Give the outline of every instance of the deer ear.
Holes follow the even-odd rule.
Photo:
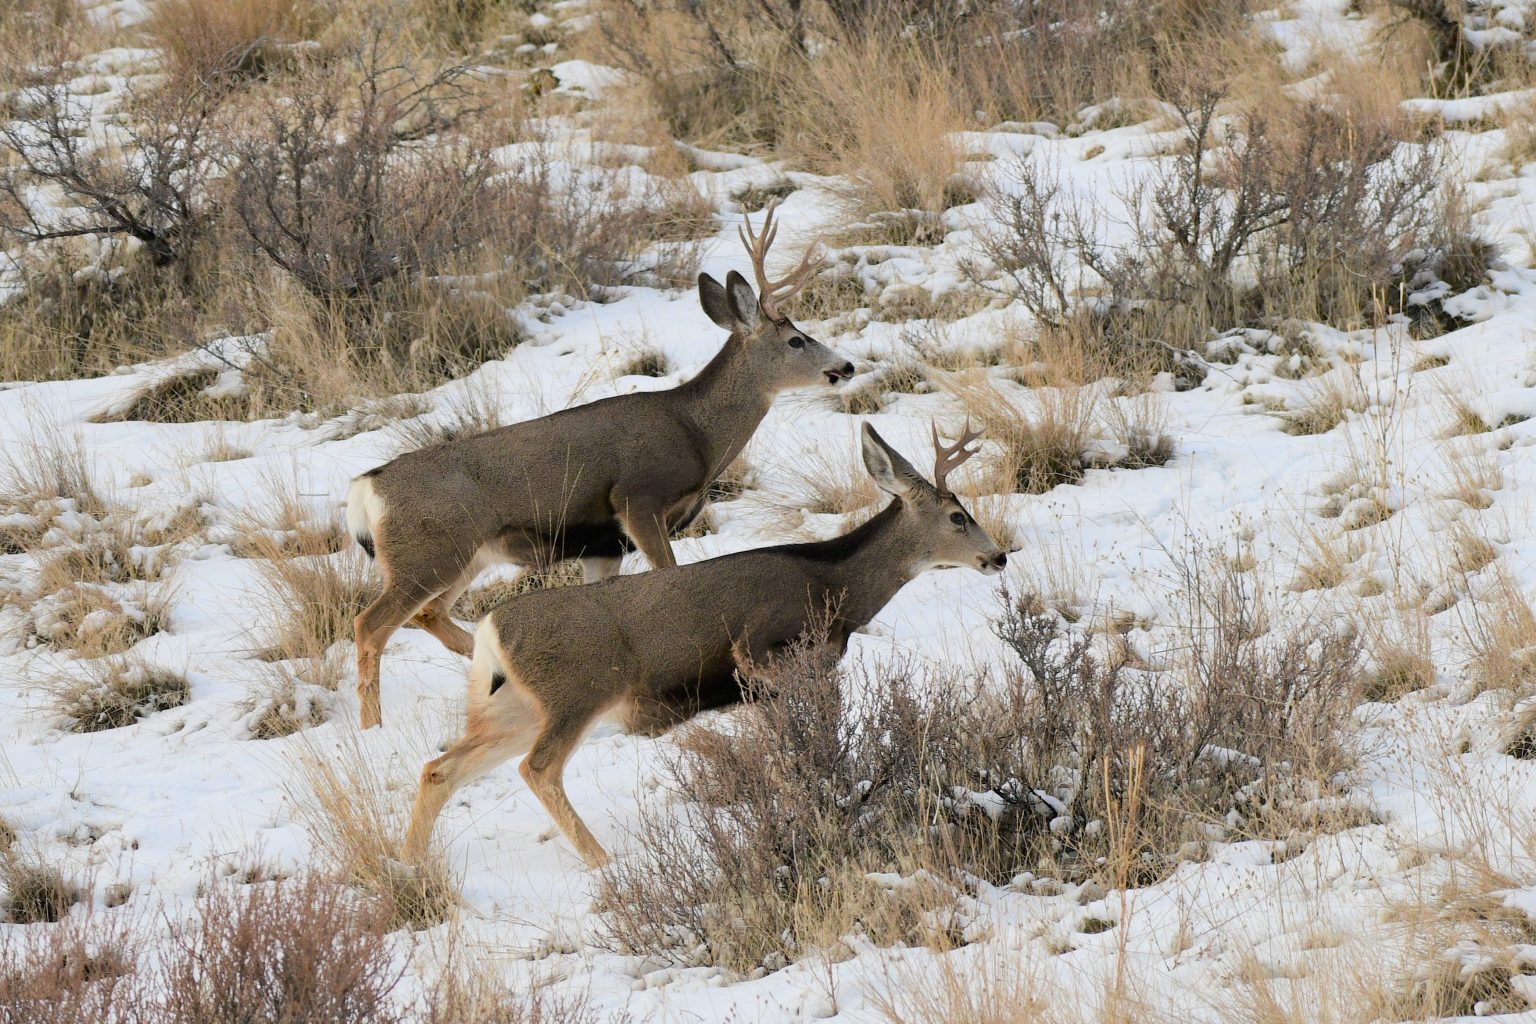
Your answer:
[[[862,428],[862,449],[863,461],[873,480],[879,488],[896,497],[914,498],[926,492],[928,485],[912,466],[886,443],[867,421]]]
[[[703,310],[716,325],[729,331],[734,329],[735,321],[725,288],[709,274],[700,273],[698,277],[699,298]]]
[[[760,323],[762,318],[758,298],[746,280],[737,271],[731,271],[727,278],[726,289],[731,309],[736,322],[748,330],[754,330]]]

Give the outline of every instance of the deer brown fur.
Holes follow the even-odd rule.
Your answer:
[[[831,540],[758,549],[586,586],[533,592],[511,599],[480,621],[470,673],[468,725],[462,738],[424,767],[402,856],[411,861],[423,856],[435,820],[457,787],[515,756],[526,753],[519,772],[589,865],[601,864],[607,855],[567,800],[562,781],[566,761],[592,725],[604,715],[615,715],[627,731],[655,735],[708,709],[741,701],[744,673],[802,637],[813,623],[840,657],[851,633],[868,623],[911,578],[935,565],[965,565],[990,573],[1001,571],[1007,556],[943,486],[945,473],[974,452],[965,448],[973,433],[949,449],[935,442],[937,487],[931,485],[866,424],[861,438],[864,462],[876,484],[894,498],[878,515],[851,532]]]
[[[779,314],[778,304],[803,286],[815,265],[809,252],[786,277],[770,281],[763,266],[776,229],[769,209],[761,235],[742,232],[761,288],[759,295],[733,270],[723,286],[707,275],[699,275],[700,303],[713,322],[731,332],[723,348],[697,376],[674,389],[617,396],[403,455],[353,480],[347,501],[352,535],[378,563],[384,578],[383,593],[355,619],[360,710],[364,728],[380,724],[379,660],[391,633],[412,618],[451,650],[468,656],[473,639],[448,616],[453,602],[483,567],[496,562],[544,566],[577,557],[589,582],[614,574],[625,551],[637,547],[654,567],[676,565],[669,538],[702,511],[708,487],[743,449],[780,391],[827,381],[834,384],[852,375],[853,364]]]

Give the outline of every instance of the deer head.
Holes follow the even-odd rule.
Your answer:
[[[1007,555],[978,524],[947,487],[947,474],[977,452],[966,446],[980,437],[980,432],[971,432],[968,421],[960,440],[951,446],[942,445],[936,427],[932,430],[935,453],[935,482],[931,485],[866,422],[863,427],[862,448],[864,464],[878,487],[901,500],[912,538],[909,549],[916,571],[937,566],[969,566],[989,575],[1001,572],[1007,561]]]
[[[763,375],[783,387],[805,386],[825,380],[833,385],[852,376],[855,368],[844,356],[815,339],[791,322],[783,312],[783,304],[806,286],[822,264],[817,247],[809,247],[795,267],[777,279],[770,278],[766,268],[767,254],[777,236],[778,226],[774,221],[774,205],[768,206],[761,231],[753,232],[749,219],[738,232],[751,261],[758,288],[755,294],[743,276],[732,270],[724,286],[705,273],[698,278],[701,305],[710,319],[739,339]]]

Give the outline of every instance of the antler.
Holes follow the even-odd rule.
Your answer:
[[[782,319],[778,304],[798,293],[821,266],[821,256],[816,244],[809,247],[796,267],[777,280],[770,280],[767,276],[765,262],[767,253],[776,237],[779,226],[773,222],[777,199],[767,206],[762,232],[753,233],[749,217],[744,218],[744,226],[738,229],[739,235],[750,256],[759,292],[759,303],[764,313],[770,318],[776,320]]]
[[[967,449],[967,445],[983,436],[981,431],[972,431],[968,415],[960,439],[953,445],[947,447],[941,443],[936,424],[932,424],[933,443],[936,453],[934,472],[934,481],[936,489],[942,494],[950,493],[946,485],[946,479],[949,472],[976,454],[980,449]]]

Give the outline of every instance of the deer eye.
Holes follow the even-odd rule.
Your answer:
[[[963,526],[966,522],[966,517],[964,513],[959,511],[955,511],[950,514],[949,518],[952,523],[958,526]]]
[[[789,339],[788,343],[791,348],[799,349],[803,347],[805,339],[799,336],[794,336]]]

